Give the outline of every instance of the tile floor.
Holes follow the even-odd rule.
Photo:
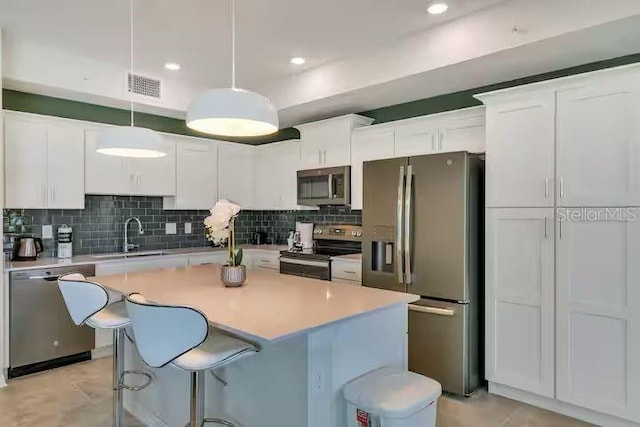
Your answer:
[[[111,359],[107,357],[13,380],[8,387],[0,390],[0,427],[111,427]],[[438,417],[438,427],[587,427],[591,425],[481,391],[466,399],[449,396],[444,396],[439,400]],[[126,427],[143,427],[142,423],[128,415]]]

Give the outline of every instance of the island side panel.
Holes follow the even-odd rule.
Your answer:
[[[266,344],[260,353],[234,362],[225,368],[216,370],[216,374],[229,384],[225,387],[207,372],[205,387],[205,417],[216,417],[226,419],[241,427],[261,426],[266,427],[300,427],[306,425],[307,415],[307,367],[308,363],[307,336],[302,335],[279,342]],[[131,344],[127,342],[126,369],[140,369],[153,371],[154,382],[145,390],[133,393],[125,392],[125,408],[150,427],[171,427],[185,425],[189,415],[189,373],[170,366],[160,369],[151,369],[144,364]]]
[[[346,405],[342,395],[344,385],[356,378],[372,370],[385,366],[396,366],[407,369],[408,363],[407,341],[408,337],[408,312],[406,304],[399,304],[350,319],[309,334],[309,412],[308,427],[347,427]]]

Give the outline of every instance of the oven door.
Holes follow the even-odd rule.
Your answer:
[[[280,273],[285,274],[330,281],[331,279],[331,260],[311,260],[296,258],[291,258],[282,256],[280,259]]]
[[[350,204],[350,166],[330,168],[297,171],[297,201],[298,205],[316,206],[329,205],[346,205]]]

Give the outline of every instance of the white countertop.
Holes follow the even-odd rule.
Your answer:
[[[167,269],[97,277],[95,280],[111,290],[125,294],[139,292],[151,301],[162,304],[183,305],[196,308],[203,312],[212,324],[227,331],[259,341],[274,341],[309,332],[314,329],[398,304],[406,304],[417,301],[419,296],[352,285],[338,284],[330,282],[279,274],[278,272],[262,269],[249,271],[245,285],[240,288],[225,288],[220,279],[220,265],[202,265],[192,267]]]
[[[177,249],[158,250],[152,252],[161,252],[165,255],[137,257],[133,256],[128,258],[123,258],[121,253],[108,254],[80,255],[67,259],[63,259],[52,257],[43,257],[33,261],[12,261],[6,264],[4,270],[9,271],[49,268],[64,266],[90,264],[96,264],[106,262],[120,262],[128,260],[142,260],[150,258],[177,256],[215,252],[226,251],[226,248],[214,248],[210,246],[201,247]],[[286,246],[278,245],[240,245],[244,250],[264,250],[278,252],[281,250],[286,250]],[[109,255],[114,255],[110,259]]]

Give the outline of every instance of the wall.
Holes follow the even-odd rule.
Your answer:
[[[4,231],[41,236],[42,225],[53,225],[54,233],[54,240],[45,240],[45,256],[56,256],[56,230],[62,223],[73,227],[73,250],[75,255],[120,252],[123,246],[124,222],[130,216],[137,216],[143,224],[144,234],[139,236],[135,222],[129,225],[129,242],[141,245],[141,250],[156,250],[208,246],[204,235],[204,227],[202,221],[209,211],[168,211],[162,210],[162,197],[120,196],[86,196],[84,210],[33,210],[4,210]],[[318,223],[338,223],[361,224],[361,215],[359,211],[352,211],[345,207],[334,207],[308,212],[276,211],[242,211],[236,223],[237,244],[251,243],[254,231],[263,231],[267,233],[267,243],[286,243],[288,231],[294,229],[296,221],[308,221]],[[177,223],[177,235],[165,235],[165,223]],[[192,234],[184,234],[184,224],[191,221],[192,227]],[[15,225],[16,221],[23,225]]]

